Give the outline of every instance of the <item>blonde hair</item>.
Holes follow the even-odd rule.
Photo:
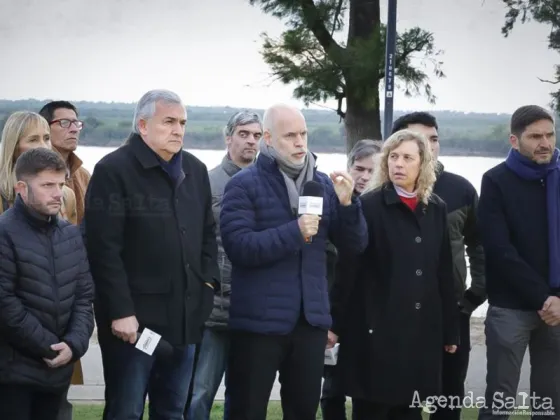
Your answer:
[[[427,138],[422,134],[409,130],[404,129],[396,132],[389,137],[383,144],[381,151],[377,156],[377,161],[372,179],[362,194],[378,188],[391,181],[389,176],[388,159],[391,152],[403,143],[407,141],[413,141],[418,145],[420,158],[420,167],[418,177],[416,183],[417,199],[427,205],[431,196],[434,184],[436,180],[434,159]]]
[[[14,187],[16,182],[14,173],[15,161],[15,156],[19,142],[28,128],[34,125],[42,125],[49,131],[49,125],[45,118],[37,113],[29,111],[19,111],[10,115],[5,124],[2,133],[0,144],[0,194],[10,203],[14,202],[15,196]]]

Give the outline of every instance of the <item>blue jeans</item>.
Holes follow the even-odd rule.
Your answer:
[[[227,379],[227,364],[229,349],[229,331],[218,331],[210,329],[205,329],[200,347],[193,384],[192,397],[188,414],[188,420],[209,420],[214,399],[222,379],[225,373]],[[226,388],[223,420],[228,420],[229,403],[228,393]]]
[[[105,393],[106,403],[103,415],[103,420],[136,420],[141,419],[144,411],[146,391],[150,400],[149,409],[149,420],[183,420],[183,414],[188,395],[193,366],[195,345],[189,345],[182,351],[167,359],[157,359],[144,353],[133,346],[117,339],[109,332],[102,333],[99,330],[99,342],[102,353],[106,388]]]

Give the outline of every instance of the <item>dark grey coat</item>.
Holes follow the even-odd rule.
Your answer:
[[[222,199],[225,187],[230,178],[242,169],[233,163],[226,155],[218,166],[209,171],[210,186],[212,193],[212,209],[217,228],[218,262],[221,278],[220,289],[215,293],[213,310],[209,318],[205,323],[206,327],[216,329],[226,329],[228,325],[231,290],[231,263],[226,254],[223,248],[219,227],[219,218],[221,209]]]

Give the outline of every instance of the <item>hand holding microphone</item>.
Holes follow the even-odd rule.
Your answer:
[[[320,216],[311,214],[304,214],[299,217],[298,222],[299,227],[303,237],[307,239],[317,234],[319,226]]]
[[[298,220],[298,225],[306,243],[312,243],[312,236],[316,235],[318,231],[323,209],[323,203],[324,189],[323,185],[315,181],[309,181],[304,184],[302,194],[299,198],[298,213],[300,216]]]

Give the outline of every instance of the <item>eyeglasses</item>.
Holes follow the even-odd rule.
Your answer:
[[[57,123],[63,128],[68,128],[73,124],[75,125],[77,129],[81,130],[82,129],[84,124],[83,121],[76,120],[62,119],[58,119],[50,122],[50,125]]]

